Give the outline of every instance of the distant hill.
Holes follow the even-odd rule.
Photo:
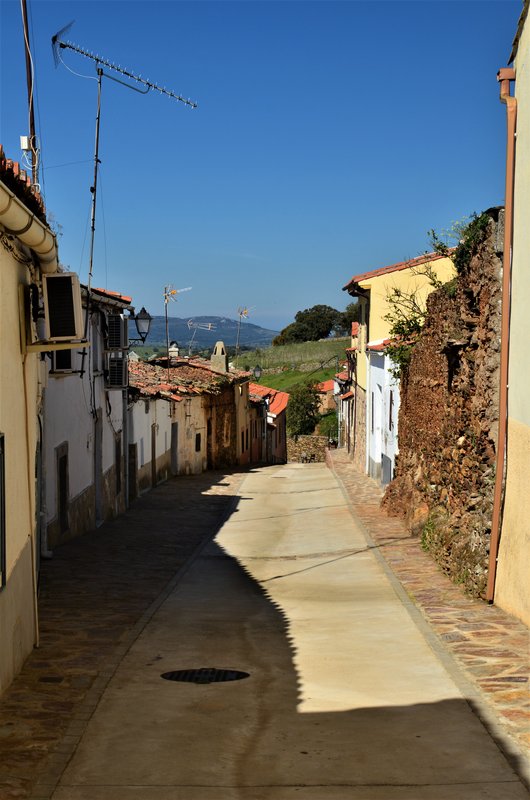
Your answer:
[[[193,343],[193,351],[212,346],[219,340],[224,342],[226,346],[236,346],[238,321],[224,317],[206,316],[193,317],[193,323],[213,323],[215,329],[210,331],[199,328],[196,331]],[[243,321],[240,330],[240,347],[255,348],[268,347],[279,332],[271,330]],[[181,349],[187,348],[195,330],[188,328],[188,319],[169,317],[169,335],[170,341],[176,341]],[[152,321],[149,335],[145,344],[152,346],[166,343],[165,320],[164,316],[155,316]],[[134,336],[134,325],[129,335]]]

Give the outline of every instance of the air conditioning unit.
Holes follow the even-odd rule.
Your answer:
[[[122,314],[109,314],[107,317],[107,326],[106,349],[110,351],[121,350],[127,350],[129,345],[128,336],[128,319]]]
[[[79,279],[76,273],[55,273],[42,276],[44,307],[44,339],[51,341],[62,341],[79,340],[83,338],[84,332],[83,314]]]
[[[128,387],[128,363],[127,354],[123,352],[112,352],[106,354],[105,387],[108,389],[122,389]]]

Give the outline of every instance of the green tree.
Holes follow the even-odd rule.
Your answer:
[[[320,304],[307,309],[297,312],[295,316],[295,321],[282,330],[278,336],[273,340],[273,345],[281,345],[294,342],[317,341],[317,340],[327,338],[337,323],[341,313],[329,306]]]
[[[316,384],[308,383],[295,386],[289,393],[289,402],[287,408],[287,429],[290,435],[295,435],[312,434],[320,418],[319,410],[319,394],[316,388]]]
[[[333,325],[333,332],[337,335],[349,335],[351,331],[351,326],[352,322],[359,322],[359,312],[360,308],[358,302],[352,302],[348,304],[343,312],[338,312],[337,322]]]

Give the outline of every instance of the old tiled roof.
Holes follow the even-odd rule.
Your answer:
[[[336,374],[336,378],[341,381],[345,381],[349,379],[349,375],[348,372],[341,372]]]
[[[400,262],[364,273],[353,276],[347,284],[342,289],[347,290],[351,287],[363,281],[394,272],[419,266],[423,264],[446,257],[437,253],[427,253],[418,257],[405,261]],[[449,252],[452,252],[454,248],[449,248]]]
[[[104,296],[107,296],[112,299],[120,301],[126,304],[130,304],[132,302],[132,298],[128,296],[124,295],[120,293],[101,288],[92,288],[91,291]]]
[[[323,393],[327,392],[335,390],[334,389],[334,383],[335,383],[333,379],[329,379],[329,380],[317,384],[317,391]]]
[[[196,356],[192,358],[176,357],[171,357],[171,363],[175,364],[175,368],[183,368],[188,367],[197,369],[200,368],[206,370],[214,376],[222,379],[226,382],[233,383],[240,383],[248,381],[251,373],[247,371],[230,368],[228,372],[222,372],[212,368],[211,360]],[[167,371],[167,356],[156,355],[150,357],[149,363],[162,367]]]
[[[22,169],[19,163],[6,158],[2,145],[0,143],[0,179],[31,212],[42,222],[47,225],[45,209],[42,197],[38,190],[32,185],[32,181],[26,170]]]
[[[196,365],[192,362],[180,362],[175,366],[169,368],[169,381],[167,368],[159,365],[140,361],[129,361],[129,386],[143,396],[157,396],[177,401],[182,400],[185,396],[208,395],[219,394],[222,386],[226,384],[229,376],[217,373],[200,365]]]
[[[268,400],[268,410],[270,414],[276,416],[286,409],[288,403],[289,397],[288,393],[277,390],[255,383],[249,383],[249,393],[252,398],[252,396]]]
[[[354,397],[354,393],[355,392],[349,391],[345,393],[339,396],[339,397],[341,400],[345,400],[350,399]]]
[[[384,351],[391,341],[391,339],[387,338],[382,340],[374,340],[373,342],[369,342],[366,346],[366,349],[372,351]]]

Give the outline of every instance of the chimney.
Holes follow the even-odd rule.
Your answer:
[[[211,358],[211,368],[215,371],[224,373],[228,372],[228,356],[223,341],[218,341],[215,346]]]

